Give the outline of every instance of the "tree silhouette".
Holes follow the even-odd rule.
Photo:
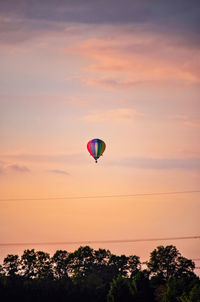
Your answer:
[[[129,256],[127,264],[128,275],[130,275],[130,277],[134,277],[136,273],[137,274],[140,270],[141,272],[141,264],[140,259],[139,257],[135,255],[130,255],[132,256]]]
[[[68,278],[68,273],[70,269],[69,270],[70,258],[70,254],[66,251],[59,250],[53,255],[52,260],[52,267],[54,275],[55,278],[57,279]]]
[[[4,270],[6,275],[12,277],[14,277],[19,274],[20,266],[20,262],[19,257],[18,255],[14,255],[10,254],[4,259],[3,268]]]
[[[28,248],[27,251],[26,249],[21,257],[21,265],[22,275],[26,278],[32,278],[36,277],[36,269],[37,255],[34,249],[29,250]]]
[[[51,259],[49,254],[42,251],[37,251],[36,254],[35,267],[34,265],[35,271],[35,278],[40,279],[53,279],[53,273],[52,268]]]
[[[195,266],[193,261],[188,259],[187,259],[181,256],[179,252],[175,246],[171,245],[165,247],[163,246],[159,246],[151,252],[149,261],[147,264],[147,266],[151,274],[151,275],[155,275],[159,276],[165,280],[166,280],[173,277],[179,278],[185,274],[189,274],[193,272]]]
[[[114,302],[118,301],[129,302],[200,302],[200,283],[199,279],[193,272],[194,264],[191,260],[184,258],[174,246],[170,245],[165,247],[161,246],[157,247],[151,254],[146,270],[142,270],[140,261],[138,256],[133,255],[129,256],[112,254],[109,250],[101,249],[95,250],[88,246],[82,246],[73,252],[69,253],[59,249],[52,257],[47,253],[30,249],[25,250],[21,257],[17,255],[8,255],[0,266],[0,293],[1,301],[42,302],[61,301],[80,302]]]
[[[94,254],[94,250],[88,246],[83,247],[81,246],[80,248],[70,255],[70,269],[73,274],[73,277],[76,279],[82,278],[84,277],[92,271],[94,260],[95,259]]]

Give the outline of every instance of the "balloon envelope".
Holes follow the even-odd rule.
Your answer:
[[[87,143],[87,147],[88,151],[95,160],[97,163],[97,160],[103,153],[106,147],[105,142],[101,140],[96,138],[91,140]]]

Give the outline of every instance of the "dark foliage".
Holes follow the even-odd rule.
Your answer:
[[[25,250],[22,256],[14,255],[8,255],[0,267],[0,297],[1,301],[42,302],[48,301],[65,302],[69,301],[72,302],[85,301],[90,302],[121,302],[119,301],[127,302],[131,301],[140,302],[200,302],[200,282],[198,277],[193,273],[194,265],[192,261],[181,256],[175,246],[160,246],[152,252],[146,270],[142,270],[140,261],[138,256],[127,256],[123,255],[119,256],[113,254],[108,250],[103,249],[95,250],[88,246],[84,246],[71,253],[66,251],[58,250],[52,257],[47,253],[41,251],[29,250]]]

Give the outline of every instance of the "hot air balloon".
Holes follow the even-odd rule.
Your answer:
[[[96,164],[97,163],[97,159],[102,155],[106,147],[105,142],[101,140],[96,138],[91,140],[87,143],[87,147],[88,151],[95,160]]]

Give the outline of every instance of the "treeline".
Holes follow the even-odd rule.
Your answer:
[[[51,301],[76,302],[80,301],[95,302],[127,302],[131,301],[140,302],[200,302],[200,280],[193,272],[195,267],[194,262],[182,256],[175,246],[170,245],[168,246],[159,246],[150,254],[150,258],[143,270],[139,257],[134,255],[130,256],[123,255],[119,256],[112,254],[109,250],[101,249],[96,250],[86,246],[82,247],[71,253],[64,250],[58,250],[52,257],[43,251],[25,250],[22,256],[14,255],[9,255],[4,259],[3,263],[0,267],[0,300],[5,302],[14,301],[28,302]]]

